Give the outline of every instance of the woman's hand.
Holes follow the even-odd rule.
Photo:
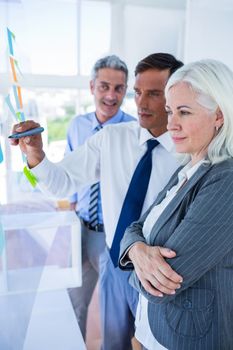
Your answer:
[[[21,150],[27,157],[27,162],[29,167],[32,168],[39,164],[43,159],[45,155],[43,151],[43,145],[42,141],[41,134],[37,134],[35,135],[23,137],[19,139],[10,139],[10,143],[15,146],[19,145]],[[12,134],[13,133],[23,132],[40,126],[41,125],[31,120],[27,120],[29,121],[22,122],[18,124],[15,124],[12,130]]]
[[[175,272],[165,260],[164,258],[174,258],[176,255],[176,253],[170,249],[157,246],[149,246],[142,242],[138,242],[133,245],[129,250],[128,255],[134,266],[137,275],[144,289],[152,295],[161,297],[165,294],[175,294],[176,289],[180,288],[180,284],[183,280],[181,276]]]

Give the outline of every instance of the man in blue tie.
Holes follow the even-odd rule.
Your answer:
[[[136,119],[120,110],[127,88],[128,70],[126,65],[117,55],[110,55],[99,59],[93,66],[90,84],[90,91],[94,97],[95,107],[95,111],[82,115],[76,116],[71,122],[68,129],[66,154],[74,150],[85,142],[87,138],[93,135],[98,131],[110,124],[126,122]],[[73,194],[70,198],[70,206],[71,210],[76,210],[81,221],[82,231],[82,287],[69,289],[69,294],[82,335],[85,340],[86,336],[86,326],[88,307],[98,278],[99,262],[99,256],[103,252],[105,245],[105,238],[99,186],[99,182],[83,188],[77,193]]]
[[[57,196],[66,197],[67,192],[72,193],[85,184],[93,184],[100,181],[101,185],[102,206],[106,237],[106,248],[100,259],[101,324],[102,328],[102,350],[129,350],[131,346],[131,336],[134,332],[134,322],[138,296],[137,292],[128,284],[128,274],[115,267],[119,248],[119,241],[124,232],[125,225],[129,224],[129,217],[126,213],[130,212],[130,220],[136,220],[134,213],[138,216],[145,212],[165,185],[178,165],[172,154],[173,144],[166,130],[167,120],[165,105],[164,89],[169,76],[183,64],[173,56],[166,53],[156,53],[142,59],[137,65],[135,71],[135,100],[138,112],[139,122],[123,123],[106,127],[87,140],[83,145],[62,160],[59,165],[49,162],[42,149],[41,137],[37,135],[19,140],[21,149],[27,156],[28,164],[37,178],[41,189]],[[13,132],[22,131],[38,126],[35,122],[29,121],[14,127]],[[138,204],[132,212],[130,208],[136,200]],[[18,145],[18,140],[13,140],[11,144]],[[143,170],[143,163],[145,168],[145,182]],[[140,193],[144,189],[147,193]]]

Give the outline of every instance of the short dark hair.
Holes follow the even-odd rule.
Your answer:
[[[101,58],[98,60],[97,60],[92,69],[92,73],[91,75],[93,80],[95,80],[97,76],[99,70],[105,68],[112,68],[112,69],[121,71],[125,74],[126,80],[127,83],[128,75],[128,69],[126,63],[119,58],[118,56],[114,55],[110,55]]]
[[[173,55],[166,53],[156,53],[148,56],[141,60],[137,65],[135,69],[135,76],[139,73],[141,73],[150,69],[155,69],[162,70],[169,69],[170,73],[169,76],[179,68],[183,66],[183,62],[176,59]]]

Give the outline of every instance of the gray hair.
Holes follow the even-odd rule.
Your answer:
[[[209,145],[207,155],[207,159],[211,164],[215,164],[229,158],[233,157],[233,102],[232,104],[233,96],[233,72],[224,64],[222,62],[210,59],[205,59],[185,65],[176,71],[168,80],[165,90],[165,96],[167,97],[168,90],[173,86],[180,82],[186,82],[193,90],[197,95],[197,102],[210,111],[214,112],[219,108],[223,115],[224,120],[223,124]]]
[[[94,80],[96,79],[97,75],[99,70],[105,68],[113,68],[111,69],[122,71],[124,74],[125,72],[126,79],[126,83],[128,79],[128,70],[127,66],[124,61],[121,60],[118,56],[114,55],[110,55],[99,59],[100,60],[97,60],[92,69],[91,75],[91,79]]]

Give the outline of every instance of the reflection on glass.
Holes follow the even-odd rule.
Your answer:
[[[81,246],[80,223],[74,212],[56,212],[48,202],[41,203],[43,209],[47,212],[37,212],[41,207],[31,202],[27,203],[13,206],[5,206],[0,209],[0,219],[4,231],[5,245],[0,256],[0,349],[11,350],[49,350],[54,349],[58,350],[78,348],[84,350],[85,346],[67,293],[67,287],[81,286]]]

